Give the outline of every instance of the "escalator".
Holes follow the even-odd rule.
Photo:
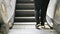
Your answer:
[[[16,0],[16,5],[15,18],[15,22],[35,22],[34,11],[34,0]]]

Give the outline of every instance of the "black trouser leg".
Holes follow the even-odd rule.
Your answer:
[[[46,14],[49,1],[50,0],[44,0],[42,4],[41,13],[41,24],[43,27],[46,20]]]
[[[35,8],[35,12],[36,24],[40,24],[40,19],[39,18],[40,14],[41,2],[40,1],[42,0],[34,0]]]
[[[39,11],[36,11],[36,17],[35,15],[36,20],[36,24],[37,26],[40,22],[39,17]]]
[[[44,24],[46,20],[45,21],[46,17],[46,13],[47,7],[43,9],[40,10],[42,10],[41,13],[41,25],[45,26],[44,25]]]

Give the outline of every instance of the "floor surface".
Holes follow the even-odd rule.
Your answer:
[[[19,25],[15,25],[14,24],[13,29],[10,30],[8,34],[57,34],[54,30],[48,29],[41,29],[39,30],[35,28],[35,24],[28,24],[30,25],[27,24],[23,25],[25,24],[21,24]]]

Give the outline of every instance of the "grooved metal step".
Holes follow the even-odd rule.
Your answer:
[[[19,10],[24,9],[34,9],[34,3],[19,3],[16,5],[16,9],[21,9]]]
[[[34,0],[15,0],[17,1],[16,6],[15,18],[15,22],[35,22],[34,11]]]
[[[17,0],[17,3],[33,3],[35,1],[33,0]]]
[[[15,17],[15,22],[35,22],[35,17]]]
[[[14,16],[19,17],[30,17],[34,16],[34,10],[16,10],[15,14],[17,14]]]
[[[15,10],[18,11],[36,11],[34,10]]]
[[[31,25],[29,24],[34,25],[37,23],[35,22],[15,22],[14,25]]]

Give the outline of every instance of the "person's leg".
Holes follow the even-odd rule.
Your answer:
[[[36,25],[38,25],[40,21],[39,20],[39,11],[36,11],[36,17],[35,15],[36,21]]]
[[[49,2],[49,0],[43,0],[41,12],[41,26],[44,26],[46,17],[46,13]]]
[[[40,1],[42,0],[34,0],[35,8],[35,14],[36,24],[36,28],[40,27],[39,26],[38,24],[40,24],[40,20],[39,17],[40,15],[39,14],[41,6]]]
[[[40,0],[34,0],[35,8],[35,12],[36,24],[38,25],[40,22],[39,17],[40,5]]]

